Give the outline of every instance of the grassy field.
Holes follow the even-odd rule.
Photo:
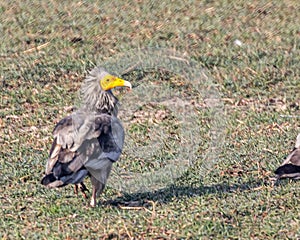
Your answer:
[[[300,69],[300,4],[298,0],[276,1],[138,1],[39,1],[35,0],[13,1],[3,0],[0,4],[0,31],[2,35],[0,46],[0,195],[1,202],[0,239],[241,239],[300,239],[300,225],[299,182],[285,180],[274,186],[271,180],[273,172],[292,148],[300,126]],[[60,118],[70,113],[82,81],[88,70],[99,64],[118,59],[121,54],[143,48],[156,48],[174,49],[204,69],[210,76],[220,95],[225,124],[222,130],[222,148],[217,152],[216,161],[203,173],[201,158],[179,178],[161,188],[128,192],[109,187],[100,198],[100,206],[94,209],[88,207],[88,202],[80,196],[75,195],[71,186],[61,189],[47,190],[40,183],[52,138],[51,133],[54,126]],[[136,142],[130,142],[139,148],[149,127],[142,121],[165,114],[165,109],[141,108],[138,116],[144,116],[141,121],[126,125],[126,131]],[[166,72],[144,72],[143,78],[172,85],[174,90],[185,89],[183,95],[192,102],[201,102],[201,96]],[[200,156],[212,141],[210,131],[212,114],[207,116],[205,108],[197,109],[198,125],[194,126],[201,143],[197,148]],[[131,160],[127,149],[119,164],[126,163],[124,167],[141,171],[162,166],[166,154],[154,157],[152,163],[144,162],[143,156]],[[176,125],[168,120],[155,122],[159,127],[174,131]],[[174,140],[168,158],[177,157],[173,151],[180,144]],[[136,85],[140,83],[133,73],[127,77]],[[122,102],[129,98],[122,95]],[[122,104],[126,111],[126,103]]]

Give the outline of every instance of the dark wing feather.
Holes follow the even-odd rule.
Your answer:
[[[275,170],[275,174],[277,175],[277,178],[285,178],[300,179],[300,149],[295,147],[293,150],[287,157],[281,166]]]
[[[117,161],[121,155],[124,141],[124,131],[123,127],[118,119],[112,116],[110,127],[97,138],[97,143],[94,144],[98,147],[94,150],[94,154],[88,160],[84,165],[91,175],[99,181],[104,184],[106,183],[111,167],[112,163]]]
[[[84,177],[88,174],[88,170],[94,170],[97,174],[97,168],[102,165],[98,163],[105,158],[115,162],[120,156],[124,139],[124,134],[123,129],[118,119],[107,114],[88,114],[84,112],[77,112],[63,119],[57,124],[53,132],[54,138],[46,168],[46,176],[42,179],[42,184],[52,187],[62,186],[71,183],[78,183],[82,182]],[[120,132],[116,135],[114,134],[116,126]],[[116,138],[121,138],[121,141],[117,140],[113,140]],[[95,164],[89,165],[91,160]],[[86,162],[88,166],[85,166]]]
[[[291,164],[286,164],[276,169],[275,174],[280,178],[286,178],[299,179],[300,177],[300,166],[295,165]]]

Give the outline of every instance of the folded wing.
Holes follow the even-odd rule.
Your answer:
[[[107,114],[93,114],[82,111],[78,111],[60,121],[56,126],[53,132],[54,138],[47,163],[45,174],[46,174],[42,180],[42,184],[52,187],[59,187],[64,185],[81,183],[87,175],[91,175],[100,181],[106,176],[105,181],[109,174],[103,174],[103,169],[113,162],[117,161],[121,153],[124,141],[124,131],[120,122],[117,118]]]

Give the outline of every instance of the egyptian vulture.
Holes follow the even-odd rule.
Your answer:
[[[298,134],[296,141],[295,147],[294,148],[284,161],[279,168],[276,169],[275,173],[277,177],[277,179],[284,178],[300,179],[300,134]]]
[[[131,83],[108,73],[102,68],[97,67],[89,73],[84,82],[81,92],[82,102],[77,111],[59,121],[55,127],[53,133],[54,139],[46,166],[45,175],[40,183],[50,188],[61,187],[70,184],[75,184],[75,193],[80,189],[85,197],[86,188],[83,182],[85,177],[90,176],[93,188],[90,205],[94,207],[97,202],[96,198],[104,189],[112,167],[112,164],[118,160],[122,151],[124,139],[124,130],[117,116],[118,108],[118,100],[113,94],[111,90],[116,87],[126,87],[131,88]]]

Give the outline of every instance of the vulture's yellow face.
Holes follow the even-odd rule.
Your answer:
[[[106,74],[100,81],[100,85],[103,90],[106,91],[116,87],[127,87],[131,89],[132,87],[131,83],[122,79],[109,74]]]

